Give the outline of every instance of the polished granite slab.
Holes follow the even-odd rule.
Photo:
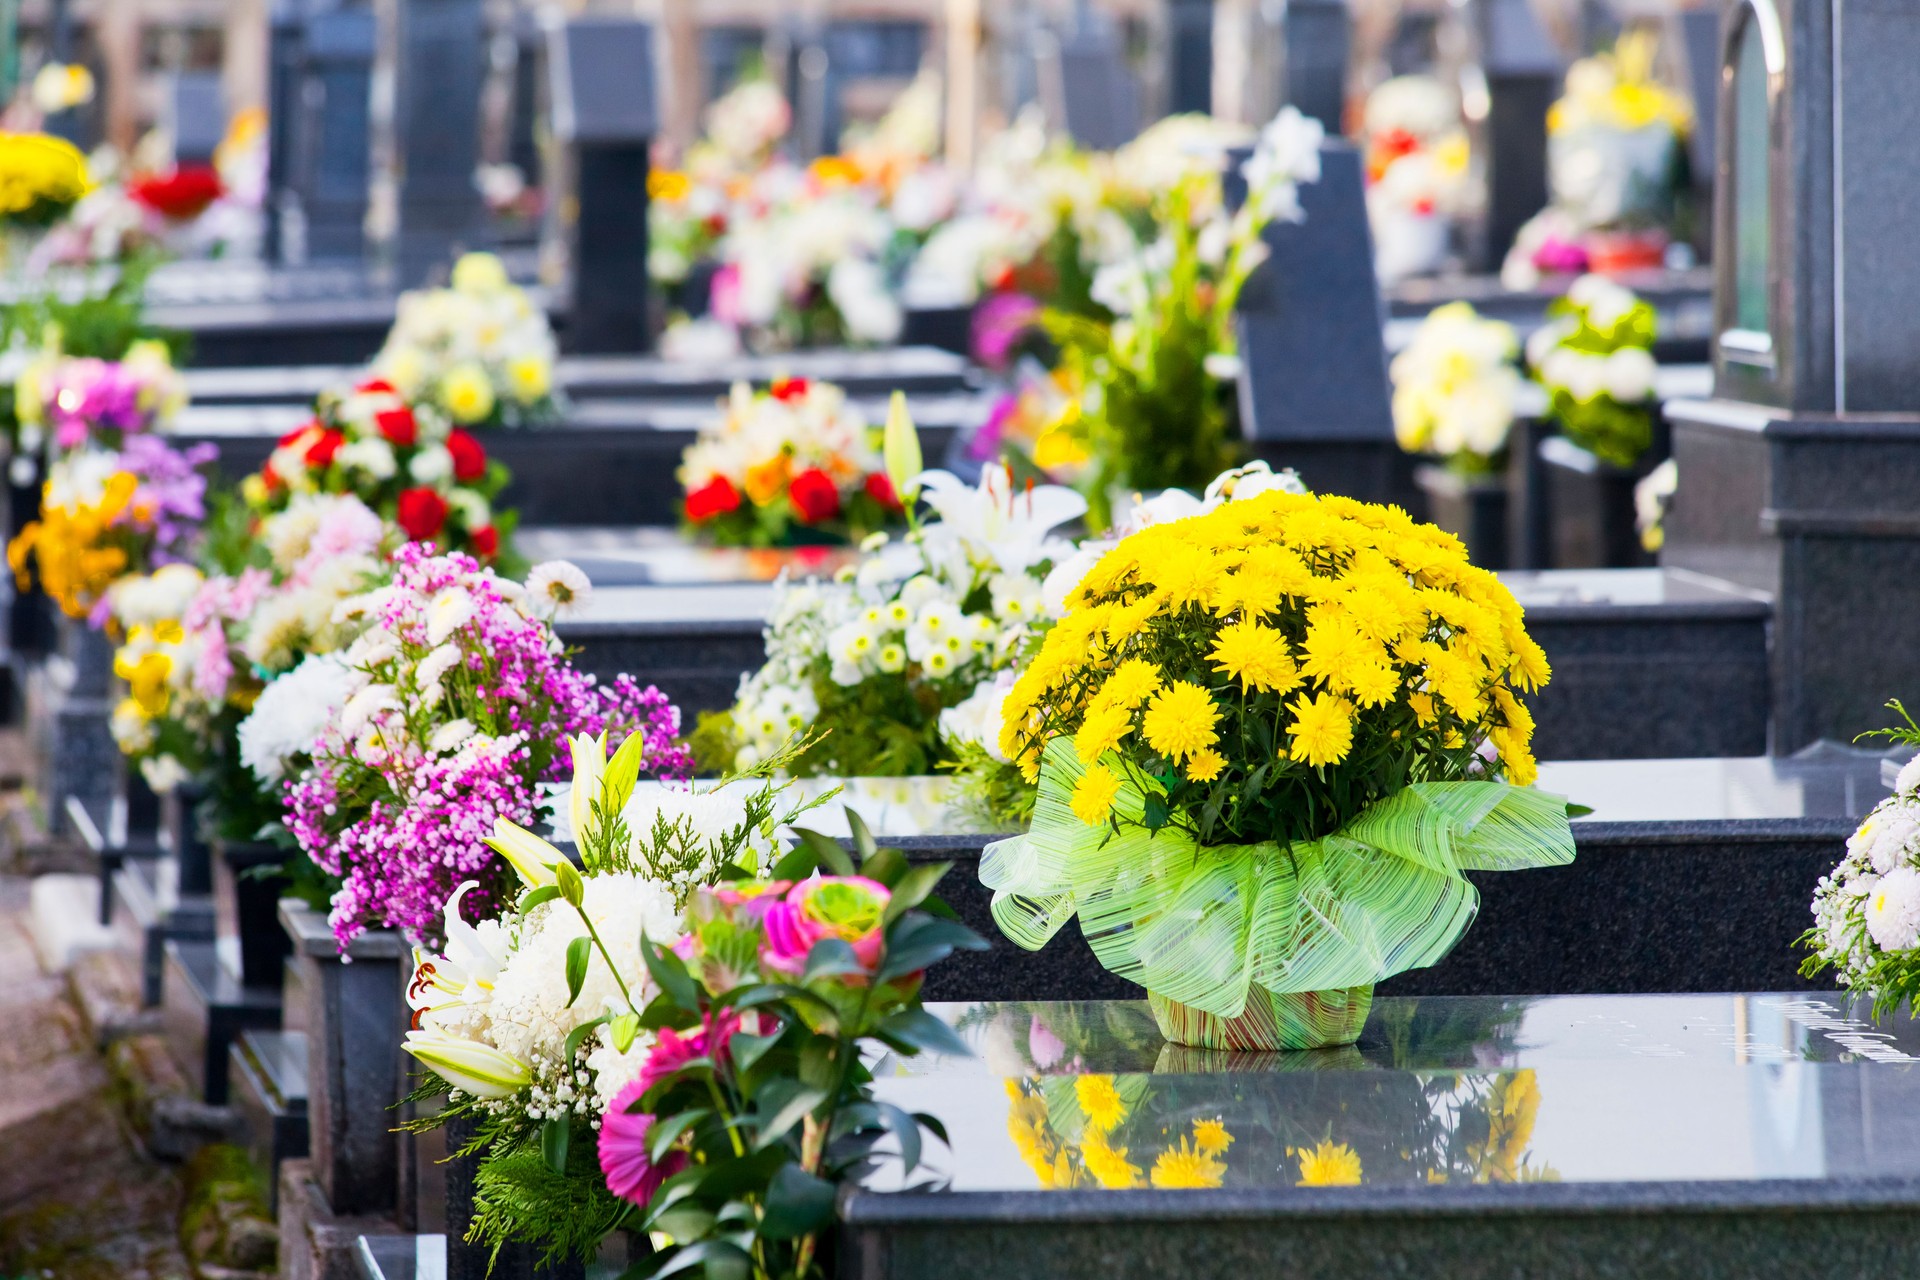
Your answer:
[[[929,1280],[997,1274],[1015,1257],[1022,1277],[1097,1278],[1239,1275],[1682,1278],[1912,1275],[1920,1254],[1911,1225],[1920,1206],[1920,1032],[1906,1018],[1878,1027],[1841,997],[1788,994],[1378,1000],[1357,1047],[1297,1054],[1221,1054],[1164,1044],[1142,1002],[983,1004],[938,1007],[976,1050],[973,1059],[880,1063],[880,1097],[941,1118],[953,1143],[933,1156],[949,1192],[905,1195],[884,1174],[842,1200],[840,1276]]]
[[[930,347],[902,347],[875,351],[838,350],[810,351],[694,362],[638,356],[564,356],[556,363],[555,382],[571,399],[586,402],[609,398],[643,398],[651,400],[708,400],[725,393],[735,381],[763,384],[780,375],[833,381],[853,396],[883,397],[896,388],[914,394],[942,394],[960,391],[970,384],[970,367],[964,358]],[[336,365],[308,364],[273,367],[191,368],[184,373],[190,398],[195,406],[303,406],[324,389],[352,384],[364,375],[364,367],[349,363]]]

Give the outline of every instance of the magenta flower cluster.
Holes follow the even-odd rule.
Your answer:
[[[622,676],[606,685],[572,667],[547,623],[522,611],[523,592],[461,554],[435,555],[429,545],[411,542],[394,554],[392,583],[381,591],[360,651],[366,684],[314,747],[312,767],[287,789],[288,827],[305,853],[341,883],[330,918],[343,949],[366,926],[391,926],[420,941],[436,934],[453,891],[466,879],[480,884],[461,904],[474,921],[498,914],[512,888],[511,870],[483,843],[499,817],[533,827],[542,804],[538,785],[570,777],[567,736],[606,733],[613,744],[636,732],[646,736],[645,767],[654,776],[681,781],[691,776],[692,758],[679,739],[680,713],[657,689]],[[430,656],[457,650],[452,671]]]
[[[88,357],[63,360],[56,365],[42,386],[44,407],[55,445],[64,451],[78,447],[97,434],[115,433],[126,438],[155,428],[172,388],[175,373],[159,360],[142,363],[111,361]]]

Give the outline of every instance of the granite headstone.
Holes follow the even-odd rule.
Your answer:
[[[1300,222],[1275,221],[1264,232],[1272,256],[1252,274],[1241,295],[1238,327],[1240,352],[1239,399],[1242,432],[1256,454],[1276,466],[1294,466],[1311,489],[1369,500],[1407,502],[1412,472],[1394,438],[1383,336],[1383,311],[1374,271],[1359,154],[1349,145],[1331,142],[1322,148],[1320,179],[1298,189],[1304,217]],[[1244,191],[1230,179],[1228,200],[1236,204]]]
[[[1288,0],[1282,15],[1284,51],[1284,101],[1321,123],[1331,137],[1343,132],[1347,74],[1352,42],[1352,19],[1344,0]]]
[[[1920,228],[1920,86],[1910,70],[1920,47],[1920,10],[1907,5],[1835,6],[1798,0],[1741,0],[1725,10],[1717,138],[1714,400],[1668,403],[1680,487],[1671,504],[1662,562],[1715,574],[1770,592],[1775,600],[1773,655],[1774,750],[1788,752],[1820,737],[1843,739],[1887,723],[1886,699],[1915,696],[1911,647],[1920,611],[1900,585],[1920,573],[1920,318],[1911,301],[1920,288],[1920,259],[1908,251]]]
[[[175,163],[182,166],[210,165],[227,126],[225,98],[220,75],[216,72],[178,72],[172,78],[168,106],[168,124],[172,135]]]
[[[1481,259],[1483,269],[1497,270],[1521,226],[1548,203],[1546,116],[1559,91],[1565,61],[1542,27],[1529,0],[1480,0],[1478,8],[1483,70],[1487,81],[1488,100],[1485,126],[1488,200]]]
[[[560,150],[558,191],[551,193],[549,231],[569,282],[566,336],[570,350],[591,353],[639,352],[648,345],[647,201],[648,151],[657,126],[653,32],[649,25],[629,19],[579,19],[550,28],[548,54],[553,135]]]
[[[391,260],[401,286],[419,284],[443,269],[459,251],[478,247],[483,206],[475,178],[479,158],[480,104],[485,73],[485,21],[483,0],[378,0],[390,6],[394,38],[392,116],[384,125],[390,132],[395,208]]]

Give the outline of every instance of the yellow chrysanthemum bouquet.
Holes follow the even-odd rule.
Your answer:
[[[88,191],[89,179],[86,158],[68,141],[44,133],[0,133],[0,225],[43,228],[61,217]]]
[[[1513,598],[1493,575],[1470,565],[1458,540],[1397,510],[1337,497],[1274,492],[1130,535],[1104,556],[1068,597],[1067,611],[1007,699],[1001,746],[1041,786],[1031,831],[990,847],[981,867],[1001,928],[1019,944],[1039,948],[1073,915],[1106,967],[1147,987],[1164,1035],[1179,1042],[1238,1048],[1308,1048],[1356,1039],[1377,980],[1442,958],[1475,916],[1478,894],[1461,873],[1566,863],[1573,856],[1563,800],[1533,790],[1532,720],[1515,693],[1544,685],[1549,669]]]

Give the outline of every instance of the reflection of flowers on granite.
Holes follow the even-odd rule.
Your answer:
[[[1288,1156],[1297,1159],[1299,1175],[1296,1184],[1303,1187],[1360,1185],[1363,1179],[1362,1161],[1353,1148],[1343,1143],[1337,1144],[1328,1139],[1309,1149],[1288,1149]]]
[[[1006,1080],[1009,1099],[1008,1132],[1024,1161],[1034,1170],[1042,1189],[1065,1189],[1073,1187],[1191,1189],[1221,1187],[1228,1173],[1224,1155],[1235,1139],[1219,1116],[1183,1120],[1171,1113],[1161,1114],[1148,1106],[1155,1099],[1145,1076],[1080,1075]]]

